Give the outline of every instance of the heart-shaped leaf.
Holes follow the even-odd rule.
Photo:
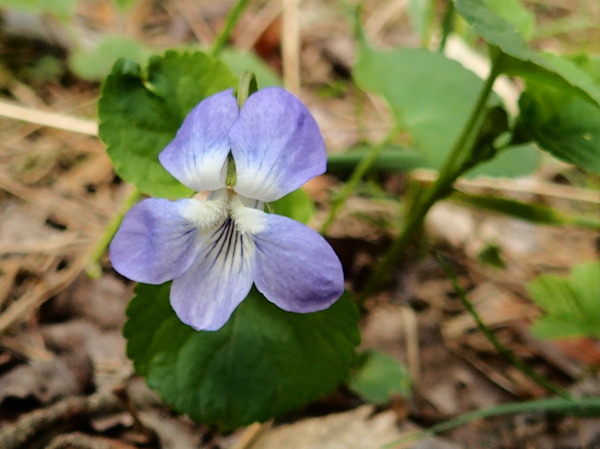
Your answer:
[[[108,153],[119,176],[134,185],[143,193],[158,197],[176,198],[189,195],[190,191],[171,176],[159,163],[158,154],[173,138],[188,112],[203,99],[213,94],[235,86],[237,80],[223,63],[202,53],[179,53],[170,50],[163,56],[152,57],[146,70],[131,61],[119,60],[104,83],[99,104],[100,136],[107,146]]]
[[[334,390],[336,386],[345,380],[355,357],[355,348],[360,341],[357,310],[345,295],[327,310],[308,314],[300,314],[285,312],[266,300],[255,288],[238,308],[225,326],[216,332],[196,331],[179,321],[169,304],[169,284],[154,286],[139,284],[127,312],[129,318],[123,331],[128,341],[127,352],[134,362],[136,371],[145,377],[150,387],[154,389],[177,411],[205,424],[232,428],[267,419],[298,408]]]
[[[573,63],[556,55],[539,53],[530,48],[514,25],[505,19],[491,8],[487,3],[481,0],[455,0],[456,9],[459,13],[473,28],[480,35],[490,44],[499,48],[504,55],[499,68],[504,73],[548,84],[568,92],[575,93],[595,103],[600,105],[600,88],[596,85],[591,77]]]

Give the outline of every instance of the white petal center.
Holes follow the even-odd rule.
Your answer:
[[[202,230],[207,231],[222,222],[228,215],[228,207],[226,199],[219,195],[216,195],[205,201],[196,200],[194,197],[194,201],[189,201],[186,209],[182,211],[182,216],[190,222]]]
[[[262,232],[265,228],[264,212],[262,210],[264,203],[257,200],[251,200],[236,194],[230,201],[230,213],[238,231],[244,234],[248,234],[253,235]]]
[[[255,249],[255,245],[253,240],[250,235],[245,234],[239,231],[231,217],[227,217],[218,228],[209,234],[203,244],[203,248],[202,252],[210,271],[214,270],[221,273],[225,280],[243,271],[246,264],[251,263],[253,253]]]

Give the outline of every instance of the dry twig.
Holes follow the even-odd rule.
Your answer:
[[[299,0],[284,0],[283,3],[282,52],[284,85],[286,89],[295,94],[298,94],[300,90],[300,37],[298,11],[299,7]]]
[[[254,423],[246,428],[234,445],[229,449],[252,449],[255,445],[260,439],[272,426],[273,420],[271,420],[265,423]]]
[[[76,277],[82,272],[86,265],[89,258],[87,251],[82,253],[66,268],[61,271],[57,272],[53,278],[47,281],[41,281],[32,289],[28,291],[22,296],[10,305],[0,316],[0,335],[16,322],[29,315],[47,300],[71,284]]]
[[[123,404],[109,390],[86,397],[76,396],[67,398],[47,408],[35,410],[13,423],[5,426],[0,431],[0,446],[4,449],[23,449],[31,441],[39,438],[43,435],[71,425],[78,420],[85,419],[98,414],[102,415],[114,413],[123,410]]]
[[[126,408],[121,400],[115,395],[111,389],[106,389],[95,393],[89,396],[74,396],[66,398],[46,408],[35,410],[23,416],[15,422],[4,426],[0,431],[0,448],[5,449],[24,449],[30,446],[32,441],[48,439],[59,430],[65,430],[73,427],[75,423],[89,419],[93,417],[104,416],[125,411]],[[146,388],[142,389],[132,388],[130,394],[134,396],[133,400],[140,409],[151,407],[157,404],[156,399]]]
[[[33,109],[2,101],[0,101],[0,116],[51,127],[68,131],[94,136],[98,135],[98,125],[96,121],[77,118],[61,114]]]
[[[135,449],[135,446],[127,444],[121,442],[100,437],[94,437],[78,432],[60,435],[53,439],[45,449]]]

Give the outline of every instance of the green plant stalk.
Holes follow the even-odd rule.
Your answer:
[[[448,37],[452,32],[454,27],[455,15],[454,1],[448,1],[443,15],[442,20],[441,29],[442,33],[440,41],[438,48],[438,52],[442,53],[444,52]]]
[[[390,131],[389,135],[371,149],[371,151],[358,163],[350,177],[336,196],[332,201],[330,210],[328,215],[320,230],[321,234],[326,234],[333,221],[350,195],[356,188],[358,184],[365,174],[377,160],[386,146],[389,140],[396,133],[395,128]]]
[[[555,398],[503,404],[466,413],[426,429],[407,436],[399,440],[384,445],[381,449],[391,449],[400,445],[418,440],[427,436],[432,436],[468,423],[475,420],[485,418],[502,415],[535,412],[548,412],[562,414],[600,415],[600,397],[585,397],[574,399]]]
[[[238,0],[238,2],[233,6],[228,15],[226,21],[224,28],[215,40],[211,53],[213,57],[218,57],[226,46],[229,38],[234,28],[248,4],[250,0]]]
[[[469,118],[444,164],[437,179],[423,194],[420,200],[410,212],[409,217],[402,231],[382,259],[374,267],[362,290],[357,297],[357,302],[361,304],[380,286],[402,256],[408,244],[414,239],[414,235],[421,229],[425,218],[431,207],[440,199],[448,195],[454,182],[462,173],[462,168],[465,164],[465,159],[471,155],[474,136],[496,79],[499,73],[499,66],[500,54],[495,54],[490,72],[480,92]],[[464,160],[459,164],[456,163],[462,155]]]
[[[421,40],[421,47],[428,50],[431,39],[432,33],[435,25],[436,14],[435,13],[437,0],[429,0],[427,6],[425,13],[424,27],[422,31]]]
[[[422,156],[413,151],[395,150],[390,150],[385,147],[370,167],[380,173],[383,172],[396,172],[409,171],[423,166],[424,162]],[[353,172],[358,164],[366,158],[370,153],[371,148],[367,151],[354,151],[337,154],[332,154],[328,156],[327,163],[328,171]]]
[[[541,24],[536,27],[531,40],[537,40],[552,37],[561,34],[570,32],[581,31],[597,26],[592,23],[591,17],[589,18],[584,14],[577,14],[577,15],[551,21],[546,24]],[[587,48],[581,48],[579,51],[588,53],[589,49]]]
[[[483,85],[469,118],[451,151],[440,172],[440,177],[446,175],[455,179],[463,173],[463,168],[476,150],[473,146],[473,142],[481,120],[490,95],[491,95],[495,81],[498,76],[501,72],[501,63],[502,55],[499,49],[490,46],[491,64],[490,72]],[[458,165],[457,162],[462,155],[463,159]]]
[[[238,108],[241,109],[244,103],[248,98],[252,94],[258,90],[257,85],[256,77],[254,73],[249,71],[244,71],[240,78],[240,79],[237,91],[237,100]],[[235,187],[237,180],[237,176],[234,158],[230,153],[227,158],[227,163],[226,186],[229,188]]]
[[[600,221],[591,217],[577,216],[570,217],[563,214],[563,218],[564,216],[566,221],[567,219],[571,225],[577,226],[583,228],[592,230],[600,233]]]
[[[444,258],[438,255],[438,258],[446,274],[450,280],[456,292],[462,301],[464,306],[474,319],[479,329],[501,355],[526,376],[548,391],[567,399],[571,398],[570,394],[541,375],[532,369],[499,341],[494,333],[483,321],[473,305],[467,297],[465,292],[459,284],[455,274]]]
[[[589,217],[580,215],[570,215],[551,208],[535,204],[525,203],[515,200],[483,195],[469,194],[456,190],[451,195],[449,199],[454,202],[479,209],[514,217],[534,223],[542,225],[550,225],[557,226],[572,225],[595,231],[600,231],[600,220],[593,217]]]
[[[90,251],[90,256],[85,269],[87,275],[93,279],[100,277],[101,271],[99,261],[118,229],[124,216],[139,199],[142,194],[132,185],[130,185],[131,192],[129,192],[117,211],[105,227],[104,232]]]
[[[251,94],[255,93],[258,89],[257,84],[256,77],[254,73],[249,71],[244,71],[240,78],[237,94],[237,99],[238,107],[241,109],[244,103]]]

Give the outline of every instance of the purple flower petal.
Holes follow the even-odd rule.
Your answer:
[[[238,117],[239,113],[237,102],[230,89],[207,98],[198,104],[187,116],[173,141],[158,155],[161,163],[175,178],[188,187],[196,191],[215,190],[225,187],[227,157],[230,152],[229,130]]]
[[[256,246],[256,265],[254,281],[258,289],[267,299],[286,311],[301,313],[312,312],[329,308],[344,292],[344,277],[340,261],[331,247],[321,235],[309,228],[289,218],[271,214],[265,214],[264,229],[253,236]]]
[[[146,199],[136,205],[126,214],[120,227],[110,245],[110,259],[115,270],[124,276],[134,281],[152,284],[161,284],[176,277],[185,271],[193,261],[196,255],[194,243],[198,233],[198,226],[187,218],[190,211],[204,204],[194,200],[181,200],[173,202],[163,199]]]
[[[235,309],[247,296],[252,285],[255,249],[253,241],[249,235],[242,235],[236,228],[232,220],[228,217],[220,225],[202,239],[199,256],[192,265],[184,274],[173,281],[170,296],[171,304],[181,321],[198,330],[217,330],[225,324]]]
[[[235,191],[245,196],[267,202],[275,200],[296,189],[313,177],[323,173],[326,168],[326,155],[324,143],[317,124],[306,107],[294,96],[283,89],[274,87],[260,90],[249,97],[242,107],[239,119],[230,130],[230,135],[233,157],[235,161],[237,178]]]

